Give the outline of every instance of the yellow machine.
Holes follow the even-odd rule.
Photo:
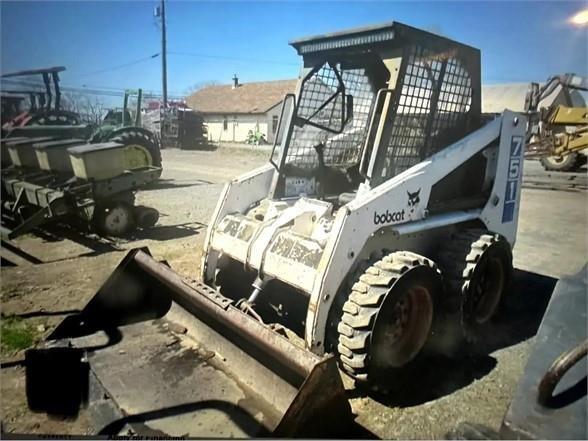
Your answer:
[[[573,171],[586,162],[586,156],[582,151],[588,148],[588,108],[582,93],[588,91],[588,79],[572,74],[551,77],[542,88],[536,83],[532,83],[526,99],[525,110],[529,115],[528,140],[526,157],[531,158],[540,158],[541,162],[546,170],[563,171]]]

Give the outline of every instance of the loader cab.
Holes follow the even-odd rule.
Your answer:
[[[478,50],[442,37],[394,22],[385,25],[298,40],[290,43],[303,58],[303,68],[296,94],[285,98],[284,103],[293,102],[291,115],[284,117],[286,131],[278,154],[271,159],[277,170],[272,187],[273,199],[297,198],[304,195],[328,201],[340,206],[354,199],[360,186],[374,188],[480,127],[480,55]]]

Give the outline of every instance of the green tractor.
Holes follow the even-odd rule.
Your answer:
[[[125,159],[126,169],[131,170],[146,167],[161,167],[162,162],[160,148],[160,142],[156,134],[142,127],[141,121],[142,89],[125,91],[122,109],[111,109],[105,116],[101,124],[90,137],[90,143],[112,141],[125,145]],[[136,105],[133,109],[128,105],[131,97],[136,97]]]
[[[91,143],[116,142],[125,145],[125,163],[127,171],[149,167],[161,167],[162,162],[158,135],[142,126],[141,119],[142,90],[125,90],[123,108],[110,110],[97,128],[95,124],[82,124],[81,115],[61,109],[61,94],[58,73],[64,71],[64,66],[11,73],[2,75],[2,79],[42,74],[46,92],[28,91],[18,91],[22,94],[26,93],[30,94],[31,109],[16,116],[2,125],[2,138],[31,137],[50,137],[54,139],[84,139]],[[128,103],[131,97],[136,97],[136,107],[131,108]],[[13,93],[17,91],[6,90]]]

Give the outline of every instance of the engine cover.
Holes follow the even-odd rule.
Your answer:
[[[215,250],[227,255],[258,271],[261,275],[276,278],[308,293],[312,291],[317,269],[330,233],[333,219],[332,204],[312,199],[301,198],[295,201],[277,201],[265,200],[244,214],[237,213],[226,215],[219,223],[212,236],[211,247]]]

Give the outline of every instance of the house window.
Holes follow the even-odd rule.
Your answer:
[[[272,132],[274,135],[277,131],[278,127],[278,117],[279,116],[276,115],[272,116]]]
[[[228,129],[228,122],[227,117],[224,117],[223,122],[223,131],[229,130]]]

